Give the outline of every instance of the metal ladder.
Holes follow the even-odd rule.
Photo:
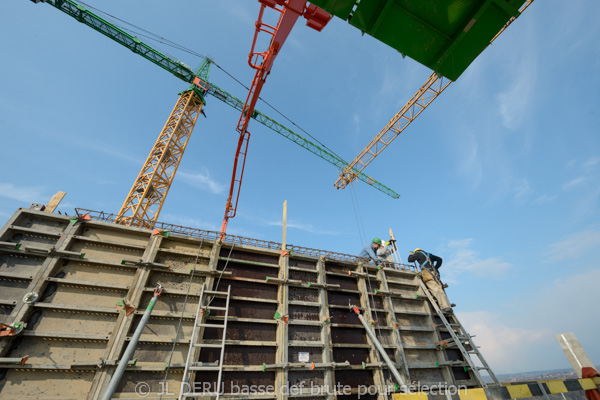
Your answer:
[[[419,284],[423,291],[427,296],[434,309],[451,336],[451,339],[447,341],[447,348],[451,348],[455,347],[459,349],[465,361],[473,372],[475,378],[481,387],[488,387],[488,385],[483,379],[479,371],[486,370],[493,381],[493,385],[500,385],[499,381],[491,369],[483,356],[473,341],[471,336],[464,328],[453,314],[447,316],[452,319],[451,323],[441,311],[436,301],[420,278],[418,280]],[[477,356],[482,366],[476,366],[471,357],[472,353]]]
[[[437,314],[450,334],[452,339],[447,341],[448,343],[447,348],[458,348],[469,366],[473,372],[478,383],[483,387],[488,387],[488,385],[483,379],[479,371],[483,370],[487,371],[492,380],[494,385],[500,385],[499,381],[489,366],[489,365],[473,341],[471,336],[460,323],[454,314],[448,316],[451,320],[450,322],[441,311],[436,301],[423,282],[419,277],[418,281],[420,286],[434,308]],[[395,263],[403,263],[394,242],[393,246],[394,252],[392,253]],[[470,355],[475,355],[479,360],[482,365],[481,367],[475,365]],[[390,238],[395,239],[391,227],[389,230]]]
[[[214,397],[218,400],[221,394],[221,386],[224,355],[230,296],[231,292],[231,286],[229,286],[227,292],[213,291],[207,290],[203,282],[201,289],[200,297],[196,314],[188,353],[185,365],[180,392],[178,400],[200,397]],[[208,393],[195,393],[193,382],[190,381],[193,375],[194,371],[218,371],[218,376],[216,384],[216,391]],[[191,358],[195,348],[221,348],[220,359],[215,363],[209,363],[193,362]],[[222,338],[220,344],[200,343],[198,332],[202,328],[215,328],[222,329]],[[224,324],[214,324],[202,322],[205,316],[208,316],[210,310],[216,310],[225,311]],[[212,298],[219,297],[227,299],[225,307],[211,306]],[[207,304],[204,304],[209,296],[213,296]]]
[[[448,321],[450,325],[449,331],[452,327],[456,328],[458,341],[463,340],[463,346],[469,355],[474,355],[480,360],[478,361],[483,365],[480,367],[475,366],[477,370],[485,370],[489,375],[493,381],[492,385],[501,385],[500,381],[497,378],[489,366],[487,362],[481,353],[478,349],[473,340],[471,335],[467,332],[458,319],[458,318],[453,314],[448,317],[452,320]],[[454,347],[454,343],[449,342],[447,347]],[[463,357],[468,357],[463,354]]]

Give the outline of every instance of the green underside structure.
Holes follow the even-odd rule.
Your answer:
[[[310,0],[311,3],[348,22],[355,27],[451,80],[455,81],[487,46],[494,37],[512,17],[518,17],[520,8],[526,0]]]

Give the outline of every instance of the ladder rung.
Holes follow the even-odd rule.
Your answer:
[[[204,292],[205,294],[214,296],[221,297],[225,298],[228,297],[228,293],[227,292],[211,291],[205,290]]]
[[[193,347],[199,347],[216,348],[221,348],[222,346],[222,344],[216,344],[200,343],[196,343],[198,344],[193,344]]]
[[[226,311],[227,309],[227,307],[210,306],[207,306],[207,309],[212,310],[217,310]]]
[[[200,323],[195,326],[200,327],[218,328],[225,328],[225,325],[219,324],[212,324],[204,323]]]

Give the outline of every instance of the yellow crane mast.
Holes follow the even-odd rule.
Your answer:
[[[337,189],[342,189],[355,180],[358,174],[362,172],[395,138],[399,136],[422,111],[426,108],[449,86],[452,81],[439,74],[434,72],[417,92],[390,121],[352,161],[341,171],[339,176],[334,185]],[[490,40],[489,44],[493,43],[498,37],[517,17],[511,17],[495,36]],[[519,11],[519,15],[532,4],[534,0],[526,0]]]
[[[182,93],[150,152],[120,210],[116,222],[126,225],[148,228],[152,228],[156,222],[162,208],[165,199],[175,175],[198,117],[202,109],[203,101],[194,89],[188,89]]]

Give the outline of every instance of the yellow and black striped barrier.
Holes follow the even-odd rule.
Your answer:
[[[496,387],[465,389],[458,389],[452,394],[452,398],[458,400],[457,397],[461,400],[507,400],[543,396],[542,387],[546,394],[556,394],[593,389],[598,389],[597,385],[593,379],[573,379],[569,380],[559,380],[541,381],[536,383],[518,384],[505,383],[500,387]],[[427,393],[421,392],[411,393],[393,394],[393,400],[439,400],[441,395],[447,397],[438,391]]]

